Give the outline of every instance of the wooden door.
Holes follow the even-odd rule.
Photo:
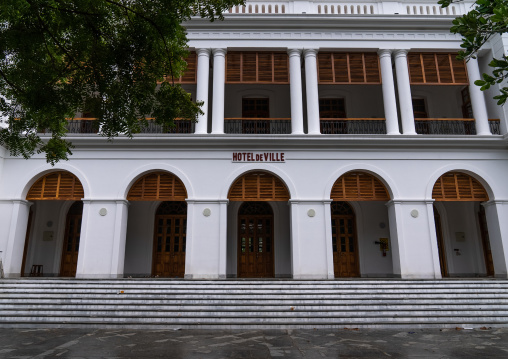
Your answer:
[[[480,209],[478,213],[481,234],[482,244],[483,249],[487,275],[490,276],[494,276],[495,274],[493,261],[492,254],[489,237],[487,224],[485,211],[484,207],[480,204]]]
[[[83,207],[83,202],[75,202],[68,211],[66,222],[66,226],[63,245],[60,272],[60,277],[75,277],[77,265],[79,249],[82,217]]]
[[[265,202],[245,202],[240,208],[239,212],[238,223],[238,277],[243,278],[269,278],[274,277],[274,262],[273,213],[269,204]]]
[[[25,276],[25,271],[26,259],[29,246],[29,243],[31,228],[33,217],[33,212],[30,208],[29,215],[27,226],[27,233],[26,231],[24,250],[23,255],[20,276],[23,277]]]
[[[360,277],[359,268],[358,251],[356,230],[354,213],[351,207],[345,202],[333,202],[331,206],[332,218],[332,245],[335,277]]]
[[[163,202],[159,207],[157,211],[155,221],[152,269],[152,275],[159,277],[174,277],[183,278],[185,273],[186,234],[187,210],[187,206],[185,202],[181,201],[173,201],[169,202]]]
[[[441,273],[442,277],[448,277],[448,275],[446,253],[443,236],[442,229],[441,219],[436,207],[434,205],[433,209],[434,213],[435,227],[437,240],[439,257]]]

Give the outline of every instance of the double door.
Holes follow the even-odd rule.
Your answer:
[[[240,215],[238,219],[239,221],[238,246],[238,277],[243,278],[267,278],[274,277],[273,234],[273,216],[269,215]]]
[[[359,277],[358,248],[357,249],[356,233],[354,219],[354,215],[332,215],[332,245],[333,251],[334,271],[335,277]]]
[[[186,215],[156,215],[154,241],[154,248],[152,270],[152,275],[156,277],[174,277],[183,278],[185,271],[186,234]]]

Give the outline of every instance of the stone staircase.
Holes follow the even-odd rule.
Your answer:
[[[348,280],[310,281],[288,280],[231,280],[209,281],[145,279],[94,280],[54,279],[49,278],[31,279],[0,279],[0,328],[136,328],[159,329],[245,329],[268,328],[278,329],[297,328],[398,328],[460,327],[467,328],[490,327],[508,327],[508,280],[453,280],[431,281],[389,280]]]

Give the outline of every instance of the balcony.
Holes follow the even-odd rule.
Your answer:
[[[291,119],[289,118],[224,118],[224,132],[228,134],[291,134]]]
[[[463,119],[459,118],[446,118],[448,119],[440,118],[416,118],[415,123],[416,133],[424,135],[476,135],[475,119],[470,118]],[[499,119],[491,119],[489,122],[491,133],[499,136],[500,132],[500,123]]]
[[[320,118],[320,130],[322,134],[386,134],[386,122],[384,118]]]

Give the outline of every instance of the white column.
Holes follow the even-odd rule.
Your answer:
[[[306,49],[303,50],[305,61],[306,88],[307,108],[308,134],[320,134],[320,122],[319,103],[318,86],[317,63],[316,56],[318,51],[315,49]]]
[[[227,249],[227,208],[228,200],[200,200],[188,199],[187,220],[187,245],[185,267],[185,278],[190,279],[222,279],[226,278]]]
[[[490,127],[488,121],[488,117],[485,99],[483,93],[480,89],[480,87],[475,85],[474,82],[481,79],[478,63],[477,59],[472,58],[466,63],[470,85],[469,86],[469,90],[474,118],[475,118],[475,124],[477,132],[477,135],[491,135]]]
[[[413,110],[411,93],[409,76],[407,58],[407,50],[394,50],[395,58],[395,62],[398,92],[403,134],[406,135],[416,135],[414,116]]]
[[[302,103],[303,99],[302,94],[301,69],[301,50],[297,49],[288,49],[290,72],[290,88],[291,110],[291,120],[292,134],[303,134],[303,108]]]
[[[390,234],[390,243],[392,251],[393,269],[395,276],[408,279],[436,279],[441,278],[439,263],[439,258],[432,211],[432,201],[416,201],[392,200],[387,203],[389,216]]]
[[[212,120],[212,134],[224,134],[224,112],[225,90],[225,58],[227,50],[222,48],[212,49],[213,57],[213,85]]]
[[[0,221],[0,223],[4,223],[0,232],[0,248],[5,277],[20,277],[22,261],[30,207],[32,203],[25,200],[14,200],[10,201],[0,201],[0,213],[5,221]]]
[[[120,200],[83,200],[83,212],[76,278],[115,278],[123,276],[125,252],[128,201]]]
[[[393,135],[400,134],[398,120],[396,100],[392,66],[391,50],[383,49],[378,51],[380,62],[382,82],[382,86],[383,100],[386,123],[387,135]]]
[[[492,200],[483,204],[485,211],[489,236],[490,246],[491,247],[495,276],[501,278],[508,278],[508,211],[508,200]]]
[[[208,111],[209,67],[210,53],[210,49],[197,49],[196,51],[198,56],[197,65],[197,76],[196,97],[196,101],[204,102],[201,108],[203,114],[198,116],[198,121],[195,127],[195,134],[207,134]]]

